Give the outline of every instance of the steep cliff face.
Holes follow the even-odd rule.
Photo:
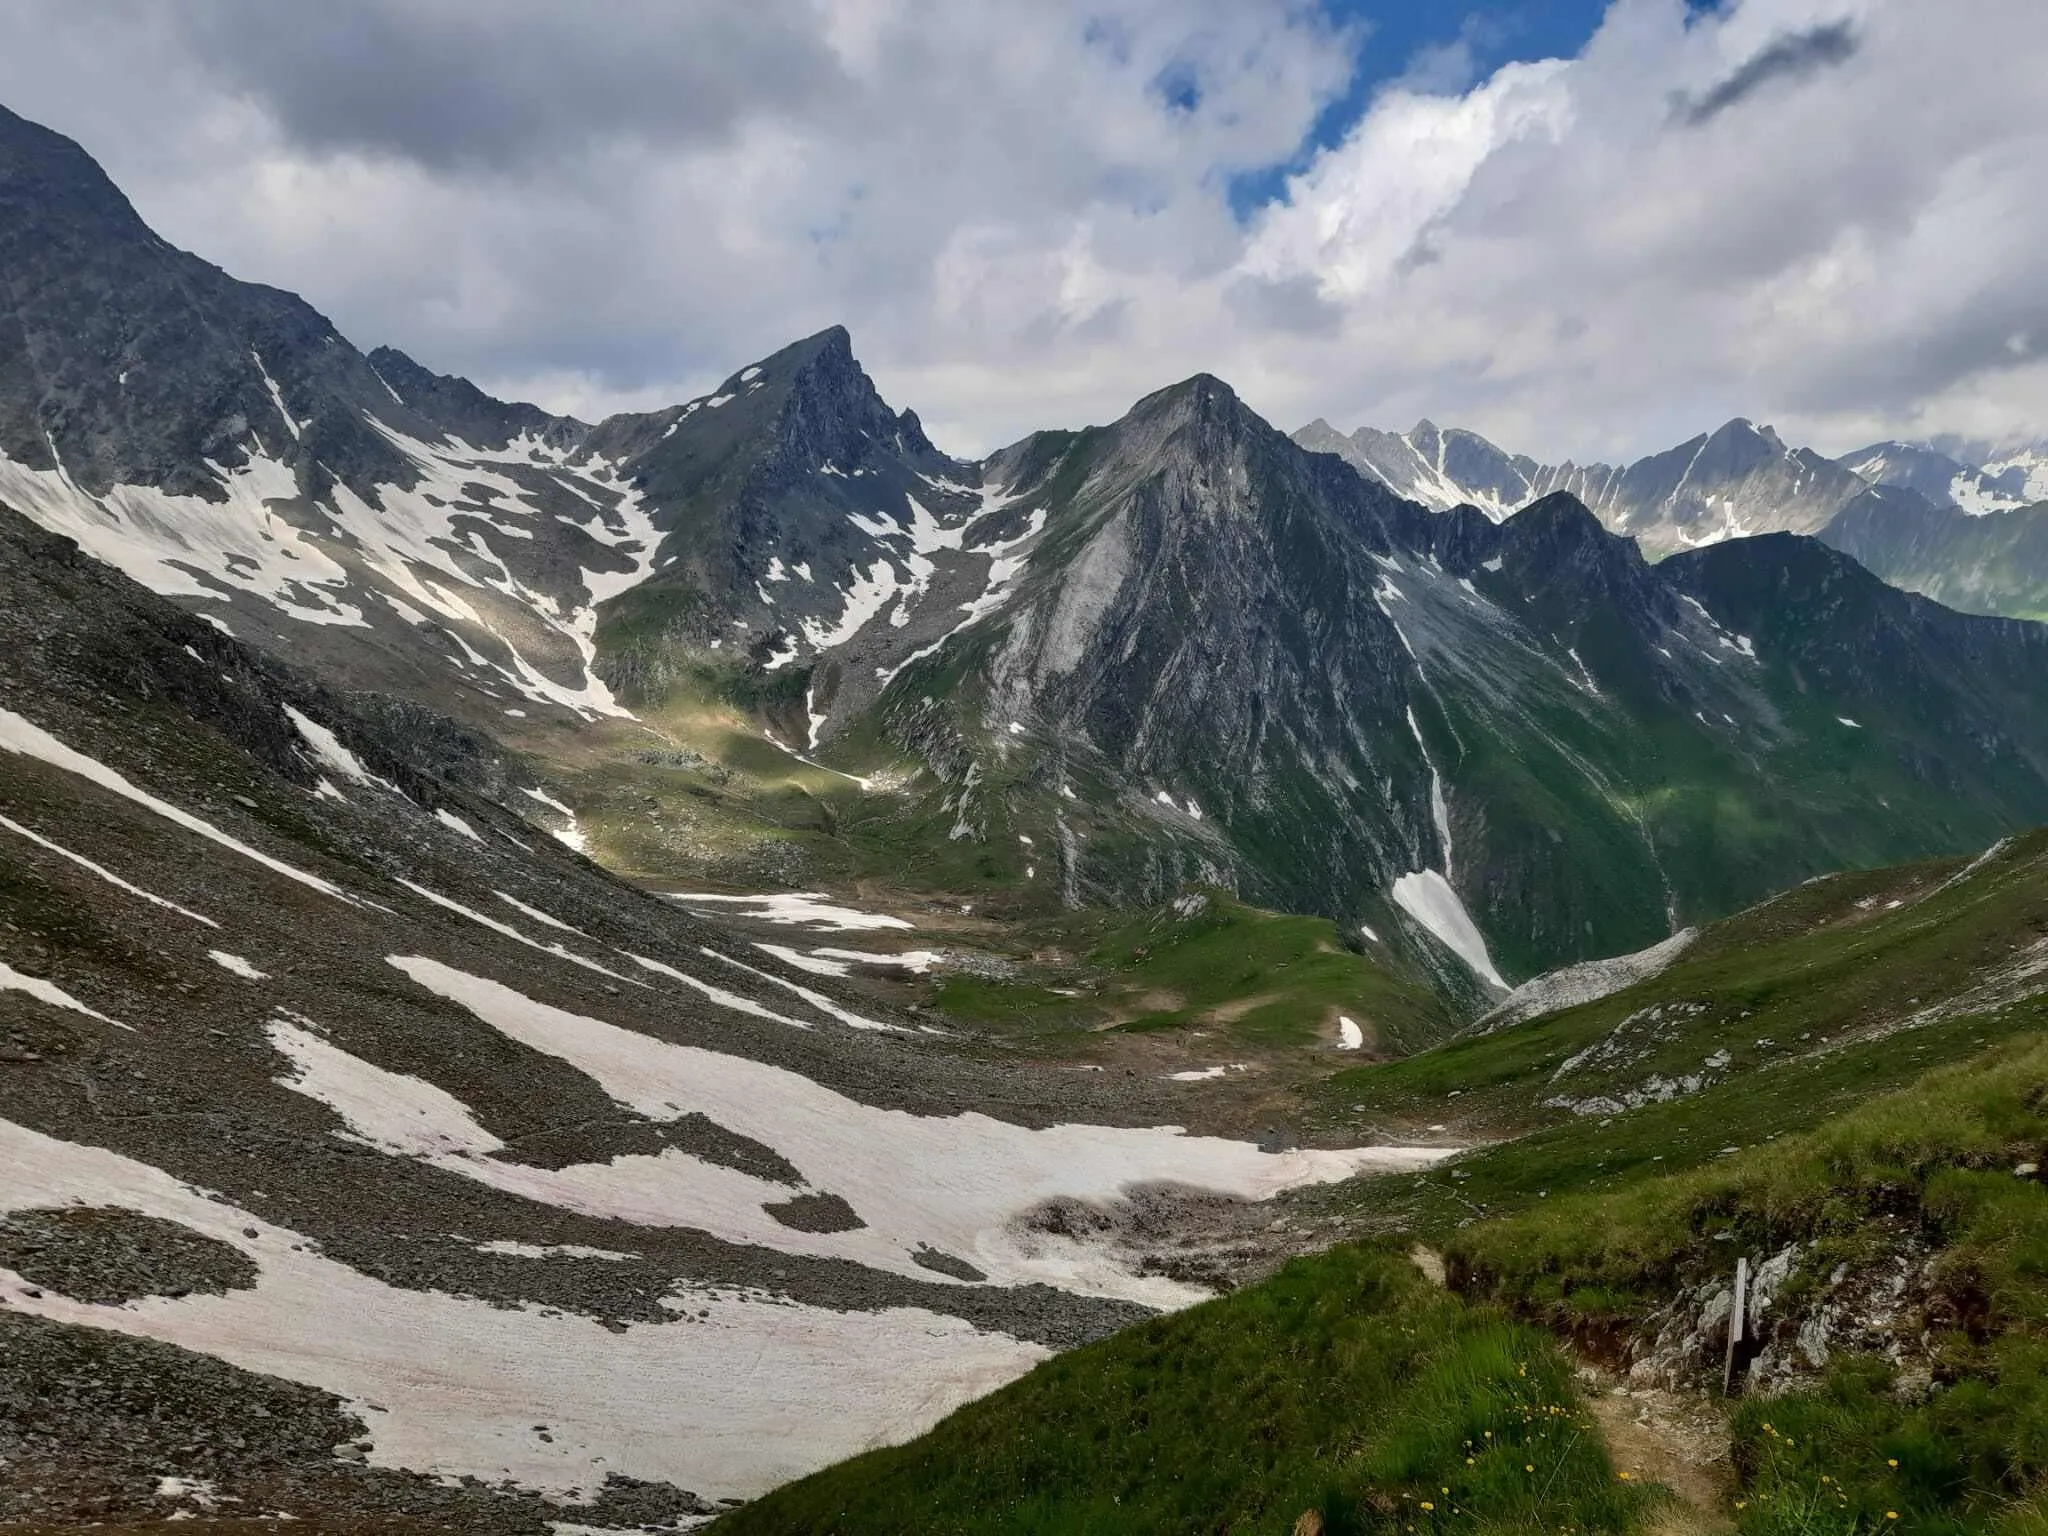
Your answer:
[[[902,743],[925,752],[960,837],[995,837],[1037,814],[1057,818],[1065,879],[1084,892],[1116,897],[1207,869],[1260,900],[1326,912],[1478,982],[1638,946],[1823,870],[1969,846],[2048,811],[2041,711],[2019,700],[2034,672],[2038,632],[1920,608],[1896,623],[1864,590],[1907,601],[1815,542],[1778,535],[1654,565],[1571,496],[1552,493],[1499,524],[1473,508],[1434,514],[1278,436],[1215,380],[1198,379],[1146,399],[1109,429],[1032,440],[990,461],[983,473],[1045,523],[1009,596],[898,678],[882,701]],[[1745,593],[1776,590],[1809,629],[1764,625]],[[1960,645],[1993,683],[1967,685],[1954,659]],[[1973,745],[1944,765],[1930,755],[1942,735]],[[1905,697],[1941,701],[1939,719],[1901,713]],[[1866,656],[1861,639],[1873,623],[1892,626]]]
[[[1393,498],[1327,462],[1297,451],[1215,379],[1201,376],[1143,400],[1116,426],[1073,445],[1023,497],[1046,511],[1045,531],[1015,597],[996,619],[976,688],[983,732],[1040,754],[1058,787],[1077,772],[1113,779],[1122,798],[1190,845],[1225,845],[1208,857],[1242,872],[1251,891],[1296,904],[1317,891],[1335,912],[1377,909],[1400,874],[1443,867],[1443,851],[1430,813],[1430,773],[1414,730],[1399,633],[1371,598]],[[913,670],[898,690],[922,686]]]
[[[475,435],[485,413],[467,408],[444,420],[435,407],[452,402],[418,391],[409,402],[314,309],[292,294],[240,281],[157,237],[88,155],[68,139],[0,110],[0,454],[30,469],[61,472],[87,493],[101,496],[119,486],[146,486],[214,502],[229,500],[231,481],[263,460],[283,466],[298,489],[315,493],[337,479],[362,496],[380,482],[414,483],[409,457],[377,424],[411,437],[433,439],[458,423],[478,447],[502,447],[521,429],[545,433],[554,420],[526,406]],[[428,376],[397,354],[388,355],[409,385]]]
[[[742,650],[767,669],[807,675],[821,656],[861,640],[844,660],[875,655],[886,665],[939,576],[983,506],[976,468],[950,459],[930,443],[913,411],[892,411],[854,357],[847,331],[834,326],[734,374],[710,397],[656,413],[612,418],[585,437],[582,452],[616,462],[647,502],[660,539],[651,580],[609,608],[598,638],[608,674],[628,679],[642,697],[659,690],[663,669],[681,655],[712,648]],[[848,698],[870,695],[849,676]]]

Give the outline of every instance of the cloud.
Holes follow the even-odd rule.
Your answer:
[[[616,138],[672,148],[727,141],[743,121],[759,114],[814,109],[851,86],[814,9],[798,0],[751,0],[745,5],[679,6],[655,0],[608,0],[601,12],[539,0],[367,0],[284,7],[262,0],[181,0],[168,17],[192,59],[205,61],[223,87],[257,104],[290,141],[310,151],[386,153],[432,169],[516,172],[538,161],[572,161]]]
[[[1796,82],[1820,71],[1846,62],[1857,52],[1857,36],[1849,21],[1839,21],[1776,39],[1746,60],[1731,74],[1694,101],[1681,94],[1676,101],[1679,116],[1688,123],[1698,125],[1745,100],[1765,86],[1777,81]]]
[[[885,392],[958,452],[991,448],[1038,427],[1107,420],[1162,383],[1211,370],[1274,420],[1404,425],[1425,413],[1543,456],[1614,457],[1662,447],[1737,413],[1838,450],[1899,431],[1999,435],[2048,423],[2048,362],[2033,342],[2048,336],[2036,258],[2048,235],[2035,169],[2048,153],[2048,98],[2034,77],[2048,50],[2048,9],[2035,0],[1734,0],[1707,11],[1681,0],[1617,0],[1581,54],[1474,72],[1470,47],[1412,60],[1377,59],[1370,28],[1336,26],[1314,0],[750,0],[742,7],[617,0],[596,11],[537,0],[329,0],[315,9],[230,0],[140,8],[119,0],[17,0],[0,101],[82,140],[166,236],[245,277],[301,291],[364,347],[390,341],[432,366],[584,415],[687,397],[792,338],[843,321]],[[1311,131],[1364,69],[1386,80],[1341,140],[1306,155]],[[1244,175],[1297,164],[1277,200],[1245,217],[1229,201]]]

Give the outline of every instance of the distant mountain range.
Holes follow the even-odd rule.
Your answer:
[[[1990,443],[1947,438],[1924,444],[1882,442],[1834,460],[1785,445],[1774,430],[1741,420],[1626,466],[1549,464],[1507,453],[1476,433],[1423,421],[1406,434],[1363,427],[1346,437],[1320,418],[1293,434],[1300,445],[1337,456],[1398,493],[1441,511],[1468,504],[1498,519],[1553,491],[1574,494],[1612,531],[1634,538],[1651,559],[1733,538],[1780,531],[1813,535],[1853,556],[1889,582],[1967,611],[2033,618],[2048,614],[2048,442]]]
[[[301,299],[232,278],[159,240],[77,144],[0,113],[0,500],[144,584],[342,688],[405,696],[579,771],[648,750],[733,773],[803,766],[806,787],[764,793],[790,882],[855,842],[904,878],[1020,909],[1165,899],[1194,881],[1341,921],[1363,947],[1472,1001],[1553,964],[1635,948],[1822,871],[1971,848],[2048,817],[2048,629],[1958,613],[1887,587],[1827,543],[1857,535],[1873,569],[1913,558],[1959,582],[1927,537],[1925,497],[1886,489],[1887,523],[1862,476],[1743,422],[1624,469],[1537,466],[1462,432],[1284,436],[1207,375],[1152,394],[1113,425],[1038,433],[977,463],[950,458],[878,394],[839,327],[784,347],[697,399],[592,425],[495,399],[387,348],[361,353]],[[695,802],[714,809],[735,798],[707,778]],[[1958,529],[2023,525],[1975,518],[1935,508]]]

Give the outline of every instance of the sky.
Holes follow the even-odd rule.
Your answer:
[[[430,367],[585,418],[688,399],[784,343],[841,322],[891,405],[915,407],[942,448],[977,455],[1039,428],[1111,421],[1145,393],[1205,370],[1279,426],[1461,424],[1544,460],[1634,458],[1742,415],[1833,453],[1889,436],[2048,434],[2048,211],[2037,168],[2048,161],[2048,5],[2039,0],[726,0],[324,0],[316,7],[261,0],[11,0],[0,103],[80,140],[164,236],[243,277],[300,292],[364,349],[389,342]]]

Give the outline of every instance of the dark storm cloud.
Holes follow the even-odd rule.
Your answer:
[[[1778,38],[1743,63],[1733,73],[1696,99],[1680,95],[1674,103],[1678,116],[1689,125],[1699,125],[1737,105],[1774,81],[1800,81],[1822,70],[1845,63],[1856,53],[1859,41],[1851,22],[1844,20]]]
[[[193,57],[236,93],[259,104],[293,141],[312,151],[354,150],[397,156],[434,169],[512,170],[538,161],[569,159],[608,139],[623,138],[653,145],[716,142],[749,113],[802,111],[837,93],[842,79],[812,8],[789,0],[705,4],[615,0],[602,6],[561,5],[541,0],[356,0],[349,4],[278,5],[272,0],[197,0],[169,8],[162,19],[188,39]]]

